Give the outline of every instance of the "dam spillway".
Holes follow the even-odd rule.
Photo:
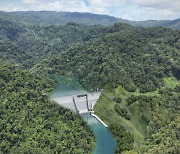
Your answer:
[[[89,111],[93,114],[83,114],[85,112],[87,113],[88,110],[93,110],[95,104],[99,98],[102,92],[102,89],[101,91],[97,91],[90,93],[81,88],[74,88],[74,86],[60,84],[53,92],[50,97],[53,100],[57,103],[64,107],[72,110],[77,113],[76,109],[77,106],[77,110],[80,110],[79,114],[80,114],[84,121],[86,121],[95,135],[96,145],[93,151],[93,154],[102,154],[100,153],[107,154],[113,154],[115,149],[116,143],[115,139],[114,138],[109,130],[108,126],[96,115],[92,113],[94,112],[93,111]],[[73,98],[74,98],[74,102],[77,104],[75,108],[75,106],[73,102]],[[87,99],[88,101],[88,106],[87,103]]]
[[[52,99],[53,100],[59,104],[64,107],[72,110],[79,113],[79,114],[88,113],[92,111],[94,106],[96,102],[99,98],[102,92],[102,90],[98,91],[96,91],[91,93],[87,93],[83,92],[84,93],[70,95],[66,96],[61,96],[51,97]]]

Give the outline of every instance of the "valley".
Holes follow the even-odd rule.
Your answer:
[[[119,23],[117,19],[106,16],[76,13],[64,14],[46,11],[48,12],[20,12],[12,13],[0,12],[0,153],[71,153],[75,154],[86,153],[93,153],[95,149],[103,149],[101,144],[102,140],[107,140],[106,144],[111,144],[110,153],[148,153],[179,153],[180,141],[179,126],[180,120],[179,116],[180,94],[180,33],[179,28],[171,28],[178,26],[178,24],[170,28],[158,26],[154,23],[156,27],[133,26],[125,21]],[[93,117],[85,115],[83,120],[81,116],[68,108],[63,107],[63,100],[59,99],[60,96],[86,93],[95,91],[98,89],[104,89],[94,108],[95,114],[108,125],[108,130],[104,127]],[[56,98],[58,96],[59,103],[55,102],[52,97]],[[64,86],[62,84],[73,85],[73,87]],[[102,134],[97,131],[102,131]],[[103,137],[101,135],[105,133]]]

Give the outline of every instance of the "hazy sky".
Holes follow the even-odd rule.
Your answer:
[[[100,14],[105,14],[109,15],[126,19],[135,20],[140,20],[159,19],[157,20],[164,19],[173,19],[180,18],[180,0],[0,0],[0,10],[3,11],[38,11],[42,10],[57,11],[61,11],[82,12],[88,12]]]

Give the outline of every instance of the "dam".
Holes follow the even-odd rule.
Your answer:
[[[93,154],[113,154],[115,149],[116,143],[115,139],[114,138],[109,130],[108,126],[96,115],[94,114],[93,109],[103,90],[96,91],[92,92],[91,93],[81,88],[78,88],[71,85],[68,85],[60,84],[53,92],[50,97],[53,100],[57,103],[66,108],[70,109],[79,114],[81,114],[82,119],[87,122],[93,132],[95,136],[96,141],[96,145],[93,151]]]
[[[93,112],[93,108],[95,104],[99,98],[103,90],[101,89],[102,90],[91,92],[91,93],[84,90],[79,91],[75,90],[73,94],[73,91],[70,92],[63,95],[64,96],[60,95],[57,94],[61,91],[54,92],[54,95],[51,95],[51,99],[53,100],[62,106],[69,109],[73,110],[73,111],[78,113],[81,114],[89,113]]]
[[[64,107],[72,110],[80,114],[88,113],[94,110],[93,109],[93,108],[96,102],[99,98],[101,94],[102,91],[96,91],[98,92],[88,93],[78,94],[74,95],[59,97],[52,97],[53,100],[59,104]]]

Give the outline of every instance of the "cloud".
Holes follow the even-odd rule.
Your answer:
[[[3,11],[12,12],[16,11],[20,11],[21,9],[18,7],[11,4],[9,4],[5,6],[0,6],[0,10]]]
[[[132,0],[133,2],[132,6],[134,7],[133,9],[131,8],[132,11],[130,12],[134,12],[137,17],[138,15],[139,20],[154,19],[170,19],[179,18],[180,16],[180,0]]]
[[[22,0],[20,1],[24,4],[39,4],[43,1],[41,0]]]
[[[92,6],[105,7],[110,7],[119,6],[125,3],[127,1],[125,0],[89,0],[89,2]]]
[[[175,4],[180,4],[180,1],[178,0],[132,0],[133,3],[137,5],[148,7],[160,7],[161,8],[163,6],[170,7],[174,5]]]
[[[57,11],[68,11],[75,12],[73,11],[83,12],[87,11],[87,7],[83,1],[81,0],[75,0],[77,1],[71,0],[59,0],[61,1],[56,0],[55,1],[43,2],[39,5],[34,5],[33,8],[34,6],[34,10],[38,11],[42,10]]]
[[[102,7],[94,6],[89,5],[88,7],[84,0],[67,0],[69,1],[65,0],[52,0],[48,2],[41,2],[40,5],[36,5],[37,4],[33,3],[34,5],[30,5],[29,7],[30,11],[32,9],[38,11],[44,10],[55,11],[60,11],[77,12],[88,12],[95,13],[104,14],[108,13],[106,9]]]
[[[85,3],[81,0],[75,0],[77,1],[71,0],[66,1],[68,0],[62,0],[60,1],[56,1],[47,3],[47,6],[45,3],[44,7],[47,8],[51,10],[60,11],[77,11],[79,10],[80,12],[87,11],[87,7]]]
[[[169,5],[173,2],[169,0],[134,0],[134,2],[133,0],[134,4],[139,6],[146,7],[154,7],[152,8],[157,7],[168,6]]]

